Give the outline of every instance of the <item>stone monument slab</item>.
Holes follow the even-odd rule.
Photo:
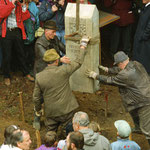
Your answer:
[[[99,12],[96,7],[95,5],[81,4],[80,5],[80,13],[79,11],[80,16],[79,33],[81,36],[86,35],[90,37],[92,41],[97,41],[95,42],[91,42],[88,46],[86,55],[84,61],[84,62],[80,69],[79,69],[74,73],[73,74],[70,79],[70,83],[72,90],[77,91],[83,92],[92,93],[98,90],[99,88],[99,82],[95,80],[89,78],[84,75],[86,69],[89,69],[99,73],[98,67],[99,63],[99,43],[100,39],[99,26]],[[76,32],[76,4],[70,3],[68,3],[65,14],[65,34],[68,35],[72,34],[72,33]],[[79,41],[75,41],[66,39],[66,52],[67,56],[71,58],[72,60],[76,58],[76,55],[80,49],[79,46]]]

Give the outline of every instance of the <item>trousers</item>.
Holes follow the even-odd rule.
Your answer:
[[[5,38],[2,38],[2,44],[1,42],[2,48],[2,54],[3,56],[2,67],[4,78],[10,78],[11,62],[12,57],[12,53],[15,53],[16,55],[15,59],[17,59],[17,61],[20,61],[16,63],[19,64],[22,72],[23,72],[23,75],[25,75],[29,74],[29,70],[26,64],[26,59],[24,49],[24,44],[23,42],[21,30],[18,28],[16,28],[11,30],[7,29],[6,36]]]
[[[128,24],[130,25],[124,26],[113,25],[112,30],[110,45],[110,51],[111,55],[114,55],[118,50],[120,43],[122,43],[121,48],[122,48],[122,52],[123,50],[128,56],[131,52],[131,48],[132,32],[132,24]]]
[[[74,111],[71,112],[62,116],[54,117],[46,118],[45,121],[45,125],[47,129],[47,131],[57,131],[58,127],[58,126],[62,124],[63,128],[62,126],[63,129],[66,128],[67,124],[70,124],[68,123],[72,122],[73,114],[74,116]]]

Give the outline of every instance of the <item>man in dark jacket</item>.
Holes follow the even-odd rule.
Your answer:
[[[110,52],[112,56],[118,51],[120,43],[121,45],[122,43],[122,49],[125,53],[129,55],[131,52],[131,48],[132,30],[132,26],[134,22],[134,15],[132,11],[131,12],[132,6],[132,4],[133,0],[104,0],[104,4],[106,7],[110,7],[112,11],[112,13],[118,16],[120,16],[120,19],[114,22],[112,28],[110,43]]]
[[[140,124],[140,128],[141,130],[148,140],[148,141],[150,145],[150,83],[149,76],[146,71],[144,67],[139,62],[135,61],[129,61],[128,57],[124,52],[120,51],[114,55],[114,62],[118,67],[109,68],[101,66],[100,67],[100,68],[109,73],[113,73],[114,75],[115,76],[98,75],[95,72],[87,70],[86,74],[90,77],[94,79],[96,79],[103,83],[114,85],[119,87],[119,91],[121,95],[123,104],[126,110],[129,112],[133,119],[134,123],[138,125]]]
[[[149,75],[150,73],[150,62],[149,64],[150,56],[150,50],[149,52],[150,46],[150,0],[143,0],[143,2],[145,5],[145,6],[140,14],[140,16],[137,27],[136,32],[134,37],[133,52],[133,59],[140,62],[145,68]]]
[[[34,72],[35,74],[41,72],[47,65],[43,60],[44,52],[45,54],[46,50],[53,48],[56,50],[59,55],[61,55],[61,51],[64,55],[66,53],[65,51],[65,47],[63,43],[57,38],[56,34],[57,26],[56,28],[56,23],[53,21],[49,21],[51,20],[44,22],[44,31],[43,35],[39,38],[38,39],[36,42],[35,47],[35,59]]]
[[[43,96],[44,104],[45,124],[48,131],[57,131],[58,126],[61,124],[67,125],[71,120],[75,109],[78,108],[78,104],[75,97],[74,96],[70,87],[69,80],[70,76],[82,65],[84,59],[85,53],[85,47],[86,47],[89,40],[88,38],[85,38],[81,40],[81,50],[78,50],[78,56],[75,60],[70,62],[69,64],[58,66],[60,56],[58,54],[55,49],[51,49],[46,51],[44,55],[43,60],[47,63],[47,67],[42,71],[37,74],[36,75],[35,87],[34,90],[33,95],[33,99],[35,106],[36,116],[40,117],[41,107],[41,99]],[[40,125],[38,119],[35,123]]]
[[[55,21],[58,28],[57,32],[56,33],[56,34],[61,42],[64,44],[65,44],[65,40],[64,37],[65,33],[64,16],[65,11],[66,7],[66,3],[65,0],[56,0],[58,1],[50,0],[43,0],[41,5],[39,9],[39,17],[40,21],[44,22],[50,20],[51,20]]]

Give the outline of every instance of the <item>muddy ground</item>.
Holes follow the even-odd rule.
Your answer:
[[[32,141],[32,145],[31,149],[37,148],[36,147],[36,140],[35,131],[32,127],[33,113],[32,92],[33,94],[34,83],[32,83],[28,81],[19,73],[14,73],[12,76],[12,83],[9,87],[5,86],[3,82],[1,76],[0,89],[0,144],[4,143],[3,142],[3,136],[4,128],[9,125],[14,124],[19,125],[20,127],[25,129],[29,131],[31,136]],[[100,84],[100,90],[97,92],[93,94],[82,93],[78,92],[74,92],[75,95],[80,105],[79,109],[88,113],[90,117],[91,120],[97,121],[100,125],[102,130],[102,134],[105,136],[112,142],[116,140],[116,129],[115,129],[113,124],[115,120],[122,119],[123,119],[127,120],[133,127],[133,123],[129,114],[125,112],[121,102],[120,96],[118,92],[118,88],[112,86],[104,85]],[[148,145],[147,141],[143,135],[136,134],[132,134],[132,138],[141,146],[142,150],[146,150],[148,149]],[[19,92],[23,92],[23,98],[25,114],[25,122],[24,124],[21,120],[20,106],[19,99]],[[105,95],[106,91],[108,94],[108,115],[106,118],[105,113],[106,103],[105,99]],[[41,131],[41,136],[45,134],[45,129],[44,124]]]
[[[32,128],[33,114],[33,109],[32,96],[34,85],[35,84],[22,77],[22,74],[17,72],[18,73],[12,73],[12,81],[11,79],[12,84],[8,87],[9,86],[4,85],[2,76],[0,76],[0,146],[3,142],[3,138],[4,128],[9,125],[14,124],[19,125],[20,127],[29,131],[31,136],[32,142],[31,150],[36,149],[36,142],[35,129]],[[75,95],[80,105],[79,109],[88,113],[90,117],[90,119],[99,123],[101,127],[101,133],[105,136],[112,142],[116,140],[116,130],[113,124],[115,120],[122,119],[127,120],[133,128],[133,123],[131,118],[129,114],[125,112],[125,111],[122,105],[120,96],[117,87],[100,84],[100,90],[93,94],[82,93],[78,92],[74,92]],[[102,32],[102,64],[106,66],[112,66],[113,63],[109,55],[108,50],[109,41],[108,38],[109,36],[106,31],[102,29],[101,34]],[[140,146],[142,150],[149,150],[148,143],[144,136],[139,134],[132,134],[132,139],[136,141]],[[21,115],[19,99],[19,92],[22,92],[23,101],[24,105],[25,117],[25,123],[21,121]],[[105,115],[105,110],[106,106],[105,95],[108,94],[108,111],[107,118]],[[45,128],[42,122],[42,128],[40,132],[42,138],[45,133]],[[103,30],[104,32],[106,34],[103,34]]]

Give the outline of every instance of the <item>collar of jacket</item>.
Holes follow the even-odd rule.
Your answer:
[[[49,46],[51,42],[52,43],[55,43],[55,39],[53,39],[47,40],[47,39],[44,33],[43,33],[42,37],[41,35],[40,44],[43,45],[45,47]]]
[[[129,140],[129,137],[123,139],[118,136],[117,137],[117,141],[125,141]]]
[[[129,61],[129,62],[124,69],[125,69],[130,66],[134,66],[133,65],[132,61]]]

